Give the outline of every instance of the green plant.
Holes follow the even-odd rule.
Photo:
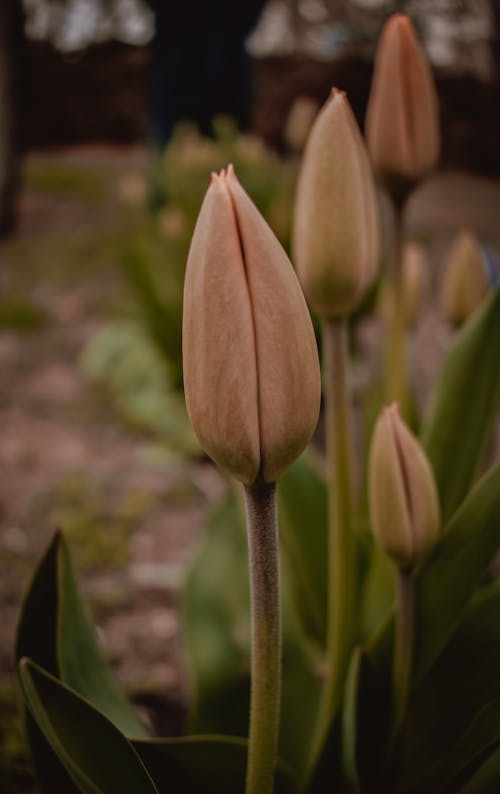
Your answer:
[[[283,251],[229,169],[213,178],[199,216],[188,260],[184,321],[184,371],[188,410],[201,444],[220,466],[243,483],[244,490],[231,489],[209,517],[201,550],[188,577],[185,593],[185,631],[194,691],[189,737],[152,739],[118,688],[96,644],[90,622],[79,596],[64,540],[57,534],[36,572],[24,606],[16,646],[16,660],[31,746],[42,791],[124,792],[282,792],[387,794],[490,794],[500,784],[500,678],[499,584],[491,566],[500,547],[500,463],[488,464],[484,455],[500,410],[500,286],[493,290],[458,332],[442,368],[418,437],[413,436],[394,406],[385,409],[376,425],[368,469],[370,501],[352,489],[347,318],[362,300],[373,278],[376,234],[371,223],[373,193],[364,149],[344,98],[336,94],[315,125],[322,125],[332,111],[343,132],[343,159],[350,168],[329,174],[316,194],[327,139],[313,127],[299,184],[298,221],[346,202],[355,234],[345,236],[343,251],[353,270],[342,259],[332,275],[308,223],[299,230],[302,276],[322,319],[325,392],[326,455],[323,463],[300,453],[313,431],[319,402],[319,376],[311,326],[295,277]],[[406,361],[394,351],[394,333],[407,334],[407,318],[400,313],[389,330],[390,385],[397,383],[406,408]],[[417,175],[390,168],[391,187],[397,200]],[[401,295],[401,263],[397,258],[389,278],[393,309]],[[403,31],[403,48],[414,54],[413,33],[398,16],[391,29]]]

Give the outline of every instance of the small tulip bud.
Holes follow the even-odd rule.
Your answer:
[[[413,26],[409,18],[402,14],[393,14],[385,25],[377,50],[373,78],[366,116],[366,134],[368,147],[375,172],[393,193],[401,195],[437,165],[440,143],[438,103],[435,86],[429,64],[416,36]]]
[[[306,148],[298,182],[294,220],[294,253],[299,277],[311,306],[320,317],[329,319],[350,314],[358,307],[375,277],[378,257],[378,222],[375,192],[369,161],[362,137],[351,109],[344,93],[333,89],[330,97],[320,112],[312,128]]]
[[[433,473],[429,462],[421,446],[400,417],[397,404],[392,404],[384,409],[376,424],[372,440],[369,462],[369,493],[372,528],[377,541],[386,553],[402,568],[411,568],[433,544],[438,536],[440,517],[438,497]]]
[[[412,326],[415,322],[419,311],[422,298],[423,284],[423,278],[425,270],[426,260],[425,252],[422,245],[414,241],[410,241],[403,247],[402,272],[402,289],[403,315],[408,326]]]
[[[318,103],[312,98],[305,96],[300,96],[296,98],[291,107],[286,120],[284,135],[286,142],[292,151],[299,153],[303,150],[315,118],[318,112]]]
[[[213,177],[200,211],[188,256],[184,292],[183,340],[184,387],[189,416],[202,446],[215,462],[246,484],[252,484],[260,473],[267,482],[273,482],[300,454],[310,439],[318,419],[321,386],[318,355],[311,319],[295,273],[282,247],[239,183],[231,167]]]
[[[460,325],[481,305],[487,290],[487,280],[480,246],[475,236],[467,231],[462,231],[456,238],[451,248],[446,262],[442,292],[442,305],[445,316],[454,325]]]

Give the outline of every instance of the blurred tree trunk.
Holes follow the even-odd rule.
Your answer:
[[[15,201],[18,184],[19,166],[19,147],[17,118],[18,96],[21,83],[21,71],[24,30],[24,15],[21,0],[0,0],[0,236],[6,234],[12,229],[15,219]]]

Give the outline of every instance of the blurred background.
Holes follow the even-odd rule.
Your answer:
[[[440,169],[411,199],[407,219],[408,236],[422,244],[425,255],[424,300],[412,338],[412,378],[422,407],[451,335],[438,299],[446,255],[455,236],[466,228],[479,238],[485,266],[494,281],[500,243],[500,0],[410,0],[396,3],[377,0],[226,0],[169,2],[137,0],[2,0],[0,7],[0,606],[0,790],[7,792],[34,791],[16,706],[10,658],[15,624],[30,571],[56,525],[64,528],[106,652],[125,688],[151,723],[165,735],[182,730],[187,689],[179,616],[182,583],[209,508],[225,492],[225,481],[201,455],[185,415],[180,354],[183,271],[191,234],[210,171],[234,161],[239,177],[285,246],[289,247],[293,192],[301,150],[314,115],[333,85],[346,91],[362,126],[378,36],[387,16],[397,10],[410,14],[433,66],[439,92],[443,143]],[[375,372],[381,334],[380,321],[367,317],[358,327],[354,389],[363,390]]]

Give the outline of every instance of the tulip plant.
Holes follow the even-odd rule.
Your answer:
[[[455,316],[458,329],[416,436],[407,424],[408,388],[405,340],[414,317],[415,267],[422,267],[421,250],[403,245],[403,207],[410,190],[436,162],[439,146],[436,99],[430,71],[408,18],[397,15],[388,21],[379,47],[367,123],[368,151],[344,93],[334,90],[315,121],[306,146],[297,188],[293,242],[298,279],[286,254],[229,166],[211,179],[192,238],[184,285],[183,366],[187,410],[201,446],[230,479],[226,499],[210,514],[203,544],[186,583],[184,621],[193,693],[189,736],[152,738],[116,684],[98,646],[78,591],[64,538],[57,533],[35,574],[19,624],[16,653],[27,732],[42,792],[197,792],[263,794],[282,792],[388,794],[486,794],[500,790],[500,590],[493,563],[500,546],[500,462],[493,463],[490,441],[500,406],[500,287]],[[392,197],[397,217],[394,254],[381,288],[385,294],[387,405],[379,407],[367,455],[353,441],[348,337],[351,319],[377,281],[379,238],[376,196],[369,155],[377,175]],[[323,420],[311,451],[302,454],[316,429],[322,392],[319,358],[306,300],[319,321],[322,335]],[[460,265],[452,283],[468,278],[468,266]]]

